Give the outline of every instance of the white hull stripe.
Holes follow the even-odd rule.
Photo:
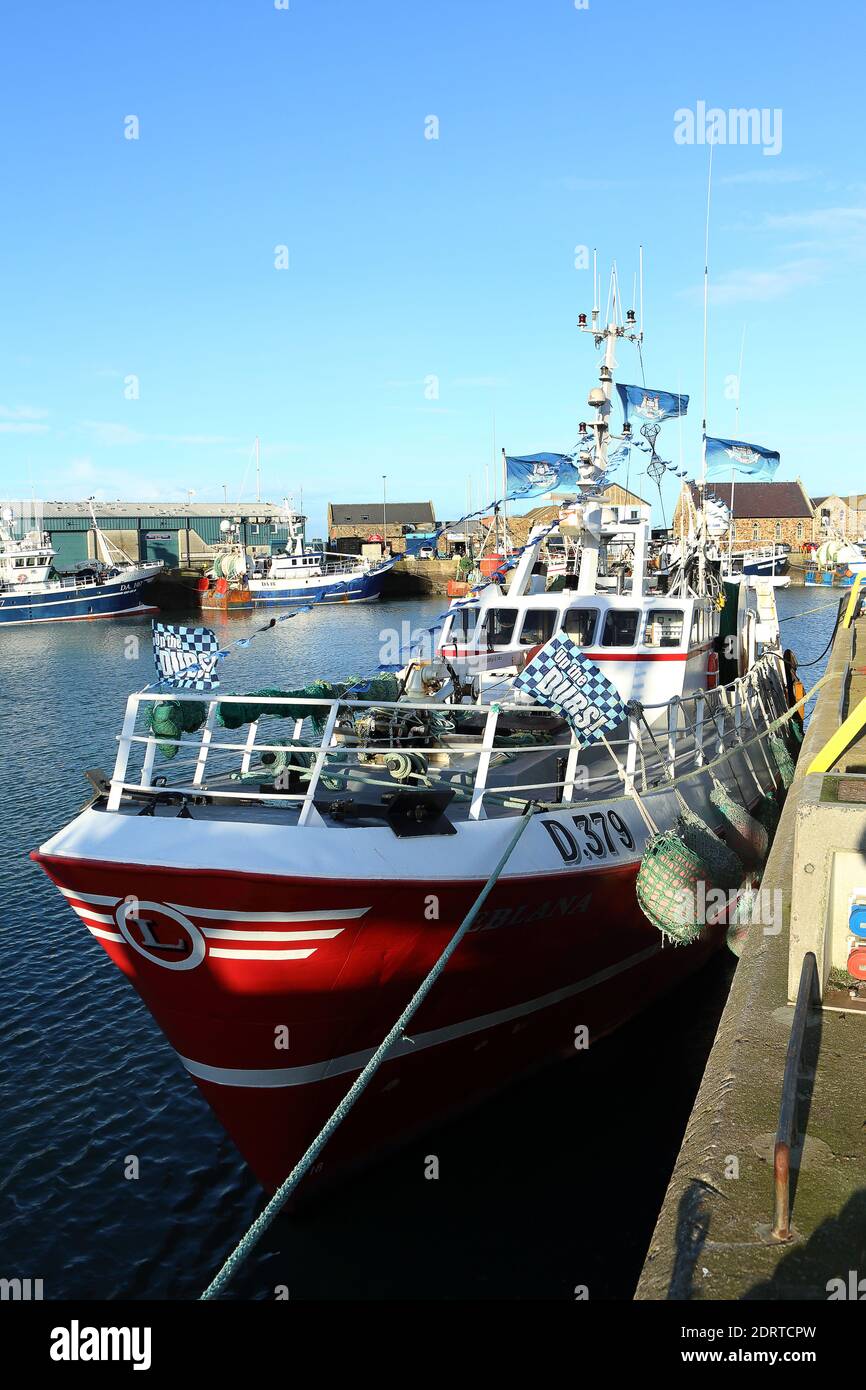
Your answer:
[[[305,959],[313,954],[315,948],[280,950],[253,950],[215,947],[208,950],[208,956],[230,959],[257,960],[268,961]]]
[[[386,1060],[473,1034],[547,1009],[584,992],[637,966],[656,955],[663,947],[659,942],[577,983],[518,1005],[405,1039],[394,1045]],[[316,1083],[331,1077],[359,1070],[369,1061],[375,1049],[371,1048],[325,1061],[291,1068],[249,1070],[209,1066],[178,1055],[186,1068],[194,1077],[219,1085],[256,1088],[281,1088]]]
[[[314,953],[315,948],[279,950],[250,950],[213,947],[208,950],[208,956],[230,959],[271,961],[305,959]],[[127,946],[130,945],[121,934],[109,931],[90,925],[90,920],[80,914],[89,931],[96,937]],[[109,921],[112,919],[106,918],[101,920]],[[275,939],[284,939],[277,935]]]
[[[217,928],[201,928],[202,934],[209,939],[253,941],[300,941],[334,939],[343,932],[345,928],[335,928],[304,931],[304,930],[283,932],[271,931],[237,930]],[[215,948],[209,954],[224,954]]]
[[[317,931],[276,932],[236,931],[209,928],[202,928],[202,934],[208,938],[250,941],[273,941],[277,942],[332,939],[342,933],[343,928],[326,929]],[[215,947],[209,947],[208,956],[229,959],[245,959],[270,961],[304,959],[313,954],[316,948],[279,950],[264,950]],[[96,936],[125,945],[129,944],[121,934],[97,928],[94,923],[114,924],[114,917],[85,910],[75,907],[77,914],[92,933]]]
[[[259,923],[280,923],[355,920],[369,912],[369,907],[325,910],[313,910],[293,912],[248,912],[205,909],[172,903],[171,907],[187,916],[207,920]]]
[[[169,903],[169,907],[189,917],[204,920],[247,923],[288,923],[346,921],[359,919],[370,911],[370,907],[288,912],[250,912],[201,908]],[[59,891],[68,899],[97,906],[117,907],[118,897],[78,892],[60,887]],[[278,934],[274,936],[264,935],[258,939],[296,939],[294,935],[284,936]],[[202,928],[205,935],[220,934],[214,929]],[[93,914],[87,914],[95,920],[112,920]],[[328,931],[316,934],[329,937],[337,933]],[[248,935],[255,938],[255,933],[243,933],[244,937]]]
[[[85,923],[88,927],[88,930],[96,937],[112,941],[123,944],[126,944],[123,937],[118,933],[109,932]]]

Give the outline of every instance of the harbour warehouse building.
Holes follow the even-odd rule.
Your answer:
[[[235,525],[237,538],[254,554],[267,554],[284,549],[289,536],[284,508],[273,503],[259,502],[238,505],[229,503],[142,503],[119,501],[94,503],[95,515],[111,546],[118,546],[131,560],[162,561],[167,569],[210,564],[227,535],[221,524],[227,520]],[[95,541],[89,507],[86,502],[47,501],[42,504],[42,523],[56,552],[55,567],[61,571],[95,556]],[[305,518],[295,512],[295,526],[303,533]]]

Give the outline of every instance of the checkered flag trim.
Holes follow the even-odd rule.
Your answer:
[[[211,629],[153,622],[153,651],[159,682],[180,690],[213,691],[220,685],[216,670],[220,654],[218,638]]]
[[[579,746],[588,746],[599,741],[602,735],[612,731],[627,718],[627,707],[615,687],[568,636],[560,633],[551,638],[531,660],[514,682],[516,688],[529,695],[538,703],[561,712],[567,719]]]

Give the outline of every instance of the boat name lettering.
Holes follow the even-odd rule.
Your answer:
[[[624,850],[635,850],[634,838],[625,821],[615,810],[572,815],[575,832],[558,820],[545,820],[541,822],[565,863],[579,865],[585,860],[589,863],[612,856],[617,856]]]
[[[554,917],[568,917],[587,911],[591,898],[591,893],[532,902],[513,907],[501,907],[489,909],[481,914],[471,929],[473,933],[505,927],[524,926]]]

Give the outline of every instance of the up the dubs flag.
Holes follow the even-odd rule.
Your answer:
[[[619,394],[625,421],[629,420],[630,415],[636,416],[646,421],[659,423],[668,418],[684,416],[687,412],[689,396],[637,386],[617,383],[616,388]]]
[[[602,735],[613,730],[627,718],[627,709],[617,690],[593,662],[584,656],[577,645],[566,634],[558,633],[532,658],[514,682],[516,688],[532,696],[537,702],[565,714],[579,747],[588,746],[599,741]]]
[[[780,454],[763,446],[707,436],[706,441],[707,477],[722,477],[728,475],[732,470],[758,480],[772,479],[780,462]]]
[[[215,632],[203,627],[191,627],[153,622],[153,653],[159,681],[180,690],[210,691],[217,689],[219,685],[216,669],[221,653]]]

